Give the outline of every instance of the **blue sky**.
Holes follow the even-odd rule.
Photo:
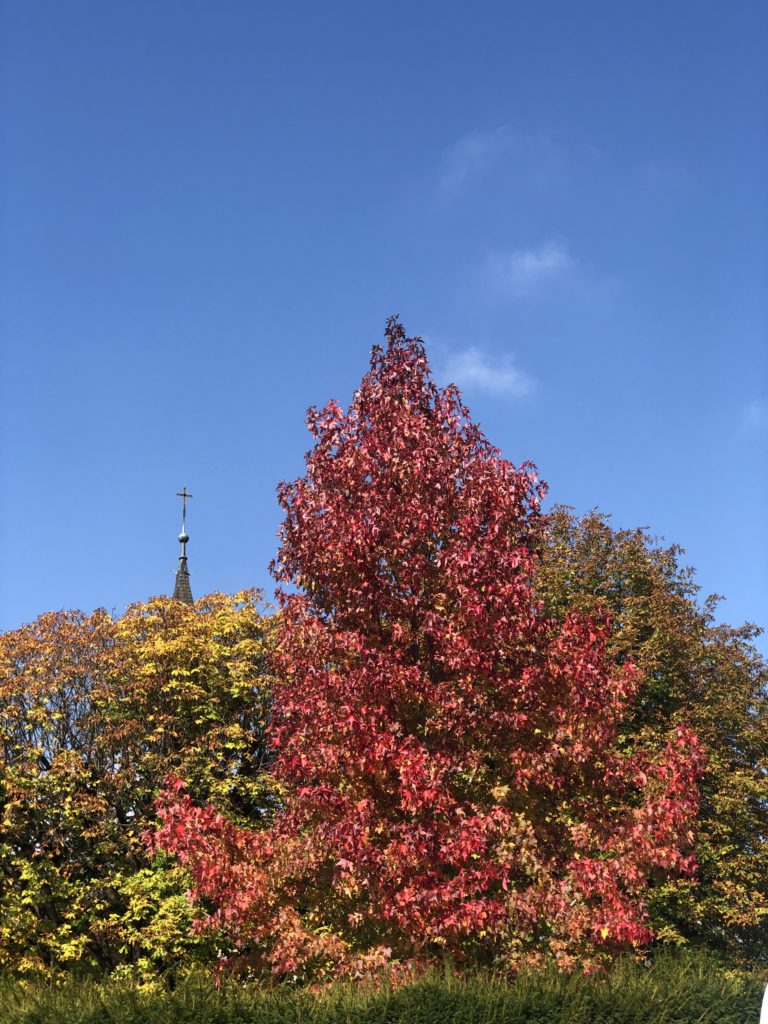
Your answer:
[[[704,591],[724,594],[726,620],[768,622],[768,98],[768,10],[763,3],[449,3],[107,2],[8,0],[2,4],[2,381],[1,628],[11,627],[53,607],[114,608],[173,588],[182,483],[191,489],[189,558],[194,593],[271,585],[266,567],[277,546],[276,482],[299,475],[309,439],[303,417],[309,404],[349,399],[389,313],[399,312],[409,332],[424,335],[437,377],[457,380],[486,434],[514,461],[535,460],[555,502],[610,512],[616,526],[645,526],[686,548]]]

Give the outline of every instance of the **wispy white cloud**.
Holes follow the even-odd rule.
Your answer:
[[[463,350],[452,353],[447,360],[443,377],[462,388],[468,390],[479,390],[495,395],[505,395],[520,399],[531,392],[533,385],[533,379],[517,366],[512,358],[507,356],[499,360],[493,360],[478,347],[472,346]]]
[[[565,169],[566,155],[563,148],[544,134],[528,134],[516,131],[506,125],[490,131],[475,131],[467,134],[448,147],[443,154],[440,166],[439,184],[442,191],[455,194],[472,178],[501,163],[514,178],[539,186],[545,186],[562,177]]]
[[[545,283],[565,278],[577,267],[576,261],[570,254],[566,245],[556,241],[548,241],[537,247],[492,253],[488,258],[486,264],[486,272],[491,285],[496,291],[517,298],[522,298],[539,291]]]
[[[743,409],[741,426],[743,431],[751,433],[756,432],[762,432],[768,430],[768,404],[760,400],[756,400],[748,403]]]

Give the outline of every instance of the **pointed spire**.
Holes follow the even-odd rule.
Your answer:
[[[193,496],[188,493],[185,485],[182,492],[177,492],[177,496],[182,497],[183,501],[182,529],[178,539],[181,545],[181,550],[173,594],[173,598],[189,604],[194,603],[189,580],[189,573],[187,564],[186,545],[189,539],[186,529],[186,501]]]

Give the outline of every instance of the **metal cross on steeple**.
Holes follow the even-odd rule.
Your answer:
[[[185,484],[182,492],[177,492],[177,496],[182,497],[183,501],[183,510],[182,529],[178,539],[181,545],[181,550],[174,588],[173,598],[189,604],[194,604],[189,579],[189,573],[187,565],[186,546],[189,539],[186,529],[186,501],[193,496],[187,492]]]
[[[184,485],[182,492],[177,492],[177,496],[182,497],[183,499],[183,523],[185,522],[186,512],[186,505],[187,499],[194,497],[187,492],[186,485]]]

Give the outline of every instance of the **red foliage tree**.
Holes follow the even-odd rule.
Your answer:
[[[685,851],[697,805],[697,738],[679,728],[662,750],[624,749],[618,731],[641,681],[629,664],[617,672],[605,652],[608,623],[575,614],[558,623],[545,617],[533,596],[542,488],[530,463],[516,468],[500,456],[471,421],[455,387],[440,389],[432,382],[422,344],[391,319],[384,348],[373,348],[371,367],[346,413],[335,401],[308,414],[314,441],[304,476],[278,490],[285,517],[275,576],[292,591],[283,593],[271,734],[278,777],[286,787],[287,805],[273,829],[257,835],[237,828],[209,809],[195,807],[178,788],[165,794],[160,842],[191,868],[199,896],[215,905],[202,927],[221,927],[274,973],[319,977],[325,971],[358,974],[389,962],[413,967],[443,950],[461,958],[594,964],[617,950],[650,941],[642,894],[654,872],[691,870]]]

